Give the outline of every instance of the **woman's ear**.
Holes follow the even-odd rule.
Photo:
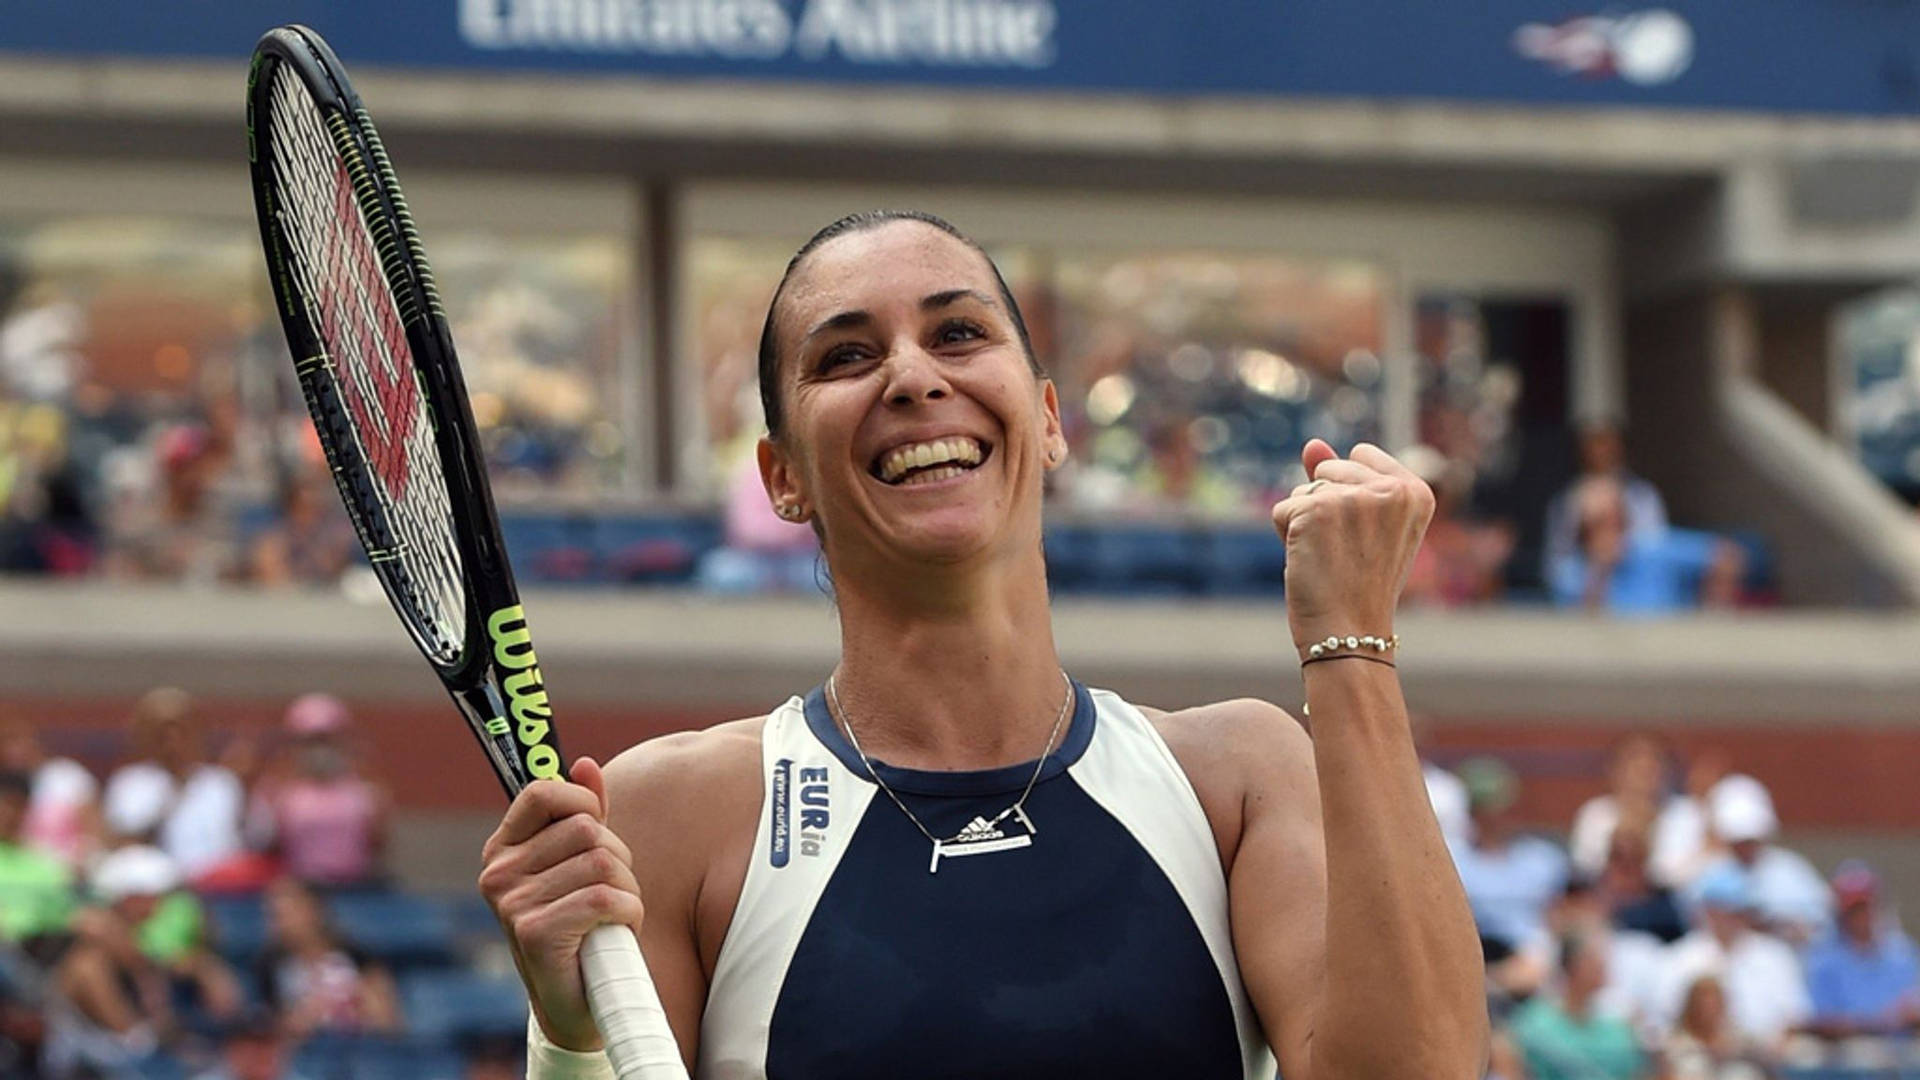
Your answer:
[[[775,513],[783,519],[797,523],[809,520],[811,511],[800,485],[798,472],[786,449],[778,441],[764,436],[757,444],[757,459],[764,486]]]
[[[1062,424],[1056,385],[1050,378],[1042,381],[1041,393],[1043,414],[1043,454],[1046,466],[1050,470],[1056,468],[1065,462],[1069,449]]]

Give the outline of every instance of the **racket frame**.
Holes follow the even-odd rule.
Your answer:
[[[459,651],[450,661],[441,658],[415,625],[410,602],[377,566],[376,574],[421,652],[435,671],[483,747],[509,798],[537,778],[562,778],[562,763],[550,705],[503,541],[463,376],[434,280],[383,144],[336,56],[319,34],[293,24],[268,31],[257,44],[249,73],[247,97],[248,154],[258,221],[281,322],[295,353],[295,368],[344,500],[352,506],[351,476],[371,470],[358,444],[331,436],[318,412],[316,383],[335,380],[323,364],[327,350],[290,266],[296,250],[276,203],[280,193],[272,162],[273,84],[280,65],[288,65],[310,94],[354,181],[356,201],[370,228],[383,223],[396,242],[379,245],[380,268],[401,317],[414,373],[431,426],[442,476],[412,476],[410,482],[443,482],[453,517],[451,528],[460,557],[465,610]],[[373,546],[357,513],[353,522],[364,546]]]

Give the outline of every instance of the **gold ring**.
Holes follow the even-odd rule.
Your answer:
[[[1330,483],[1330,481],[1323,479],[1315,479],[1308,484],[1302,494],[1311,494],[1320,488]]]

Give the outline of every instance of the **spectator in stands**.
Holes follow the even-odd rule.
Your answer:
[[[1730,1022],[1725,991],[1720,979],[1712,974],[1699,974],[1686,987],[1682,1008],[1676,1024],[1661,1049],[1666,1064],[1661,1080],[1767,1080],[1764,1059]]]
[[[726,593],[801,592],[819,588],[816,568],[819,540],[809,525],[786,521],[774,513],[762,480],[755,454],[743,453],[729,480],[724,529],[724,546],[701,557],[696,573],[698,581],[709,590]]]
[[[73,910],[73,893],[70,869],[58,859],[27,844],[23,835],[30,803],[31,781],[25,773],[0,772],[0,942],[19,943],[66,930]]]
[[[1836,929],[1813,946],[1807,955],[1808,983],[1814,1015],[1808,1029],[1824,1038],[1839,1039],[1864,1035],[1888,1035],[1920,1028],[1920,966],[1913,941],[1879,910],[1879,877],[1864,863],[1850,860],[1837,870],[1831,882],[1839,913]]]
[[[77,576],[91,568],[96,554],[96,529],[91,510],[82,490],[82,480],[69,452],[69,423],[62,409],[49,403],[0,403],[0,571]]]
[[[154,1053],[175,1030],[168,974],[139,947],[137,925],[128,915],[139,911],[139,899],[163,895],[178,885],[178,871],[164,854],[148,846],[132,846],[108,854],[94,871],[93,888],[107,903],[86,909],[74,920],[76,939],[61,960],[54,979],[55,995],[49,1006],[45,1061],[52,1076],[89,1074],[120,1075]]]
[[[85,766],[70,758],[48,755],[33,725],[17,713],[0,713],[0,769],[22,772],[31,777],[31,796],[22,833],[27,844],[57,857],[76,870],[94,853],[99,841],[99,783]]]
[[[1779,824],[1767,789],[1750,777],[1735,774],[1714,786],[1709,802],[1713,832],[1728,852],[1708,868],[1708,874],[1723,865],[1737,866],[1745,873],[1756,914],[1770,929],[1798,947],[1807,943],[1830,926],[1832,894],[1827,884],[1805,858],[1772,842]]]
[[[1402,461],[1433,488],[1436,499],[1434,514],[1403,589],[1403,601],[1418,605],[1457,607],[1497,601],[1502,593],[1506,567],[1517,541],[1511,523],[1502,521],[1474,521],[1465,516],[1473,485],[1473,470],[1463,462],[1451,461],[1429,445],[1415,445],[1403,455]]]
[[[1575,932],[1560,939],[1560,981],[1558,992],[1536,995],[1514,1014],[1508,1029],[1526,1059],[1533,1080],[1636,1080],[1642,1065],[1642,1056],[1628,1021],[1608,1015],[1596,1007],[1597,999],[1608,982],[1607,951],[1604,939]]]
[[[1657,834],[1652,837],[1649,873],[1656,883],[1684,893],[1701,872],[1724,852],[1724,847],[1712,833],[1710,808],[1713,792],[1721,783],[1734,775],[1728,753],[1716,747],[1704,747],[1693,752],[1687,765],[1682,792],[1671,800],[1656,823]]]
[[[268,946],[260,960],[260,982],[267,1000],[281,1019],[283,1033],[298,1039],[317,1032],[352,1033],[397,1031],[401,1025],[394,981],[384,969],[340,939],[328,923],[321,901],[305,886],[289,877],[270,885],[266,896],[270,923]]]
[[[1656,540],[1670,528],[1664,500],[1654,485],[1627,469],[1624,438],[1619,426],[1605,420],[1584,425],[1578,434],[1580,473],[1574,484],[1554,498],[1548,509],[1545,540],[1549,580],[1553,575],[1553,566],[1580,554],[1578,494],[1583,481],[1590,479],[1610,480],[1619,486],[1626,535],[1641,540]]]
[[[1612,923],[1606,901],[1600,889],[1590,880],[1576,876],[1569,879],[1562,894],[1549,912],[1548,923],[1557,949],[1575,938],[1599,949],[1604,956],[1605,980],[1589,994],[1592,1015],[1625,1022],[1647,1029],[1657,1006],[1656,994],[1664,960],[1664,947],[1658,939],[1641,931],[1618,928]],[[1552,966],[1562,980],[1567,979],[1567,956],[1557,953]]]
[[[206,584],[233,578],[238,568],[238,552],[233,530],[233,515],[220,503],[215,485],[227,457],[209,428],[202,424],[180,424],[159,433],[154,455],[159,467],[158,485],[143,498],[119,509],[111,524],[106,565],[109,572],[121,577]]]
[[[248,579],[257,584],[269,586],[330,586],[338,583],[357,550],[352,528],[332,493],[318,488],[328,481],[326,475],[291,478],[282,489],[279,519],[253,539],[248,556]]]
[[[1733,1027],[1743,1039],[1769,1053],[1777,1052],[1788,1035],[1809,1019],[1811,1007],[1799,962],[1790,945],[1757,927],[1750,877],[1740,866],[1727,863],[1703,875],[1699,885],[1700,926],[1670,947],[1658,996],[1662,1026],[1678,1021],[1692,986],[1703,976],[1717,977],[1726,994],[1728,1014]]]
[[[1546,526],[1546,580],[1558,603],[1626,613],[1651,614],[1695,606],[1722,607],[1738,603],[1746,562],[1744,551],[1737,545],[1707,533],[1671,528],[1659,491],[1626,468],[1624,440],[1615,424],[1597,423],[1583,428],[1580,440],[1581,474],[1549,507]]]
[[[229,1026],[223,1041],[221,1064],[200,1074],[194,1080],[302,1080],[301,1075],[289,1070],[286,1041],[274,1016],[266,1010],[249,1010],[239,1021]]]
[[[149,692],[137,704],[131,727],[136,759],[115,771],[108,782],[103,803],[107,829],[123,840],[151,840],[174,858],[190,881],[210,872],[245,851],[240,832],[245,803],[245,784],[231,768],[209,761],[189,695],[170,686]]]
[[[296,699],[287,710],[283,728],[290,741],[286,776],[264,782],[256,800],[264,812],[273,847],[278,849],[288,872],[305,882],[320,886],[362,885],[378,879],[389,811],[386,791],[362,775],[346,743],[352,717],[345,703],[327,694],[309,694]]]
[[[1668,529],[1657,535],[1633,532],[1626,490],[1617,478],[1591,475],[1580,480],[1570,494],[1578,533],[1576,554],[1550,563],[1548,584],[1558,604],[1625,614],[1663,614],[1697,606],[1728,607],[1738,602],[1746,564],[1744,550],[1734,543],[1699,531]]]
[[[1624,930],[1638,931],[1652,936],[1663,943],[1671,943],[1685,934],[1687,926],[1677,898],[1673,891],[1654,882],[1649,875],[1649,854],[1646,829],[1624,824],[1613,831],[1606,862],[1598,882],[1598,890],[1609,912],[1612,924]]]
[[[1597,877],[1605,869],[1612,836],[1622,822],[1671,846],[1679,842],[1675,818],[1687,812],[1680,800],[1671,795],[1667,784],[1668,754],[1663,742],[1649,733],[1627,734],[1614,745],[1608,769],[1608,791],[1585,802],[1576,813],[1569,838],[1569,853],[1572,864],[1579,873]]]
[[[95,899],[112,907],[114,913],[131,928],[140,951],[166,976],[171,1001],[214,1020],[225,1020],[237,1015],[244,997],[237,977],[207,942],[206,916],[200,900],[182,887],[177,863],[159,849],[146,845],[132,845],[120,848],[101,861],[90,882]]]
[[[1542,838],[1521,834],[1511,812],[1519,793],[1519,782],[1512,770],[1499,760],[1482,757],[1463,762],[1458,773],[1468,792],[1472,831],[1469,841],[1452,846],[1453,857],[1481,934],[1486,957],[1496,982],[1516,993],[1526,993],[1544,978],[1551,947],[1546,920],[1549,907],[1561,893],[1567,876],[1566,858],[1557,846]]]

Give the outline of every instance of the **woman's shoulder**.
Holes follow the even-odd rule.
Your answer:
[[[705,729],[670,733],[635,745],[608,762],[604,771],[611,822],[624,839],[671,834],[688,837],[710,836],[713,828],[735,824],[736,811],[745,810],[747,821],[757,815],[759,806],[761,733],[767,718],[755,717],[721,723]]]

